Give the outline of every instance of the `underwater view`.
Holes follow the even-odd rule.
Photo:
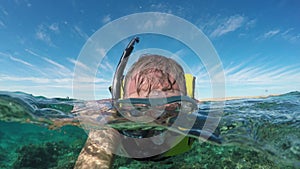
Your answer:
[[[190,151],[164,160],[155,162],[149,161],[139,161],[124,157],[116,156],[113,168],[119,169],[134,168],[237,168],[300,168],[300,92],[291,92],[286,94],[261,98],[252,98],[229,100],[225,102],[224,111],[217,130],[221,143],[216,145],[208,142],[195,141]],[[87,139],[87,135],[84,129],[76,122],[73,110],[74,105],[84,105],[85,101],[75,100],[67,98],[49,98],[18,92],[0,92],[0,147],[1,151],[0,158],[0,168],[6,169],[13,168],[35,168],[44,169],[49,168],[58,169],[73,168],[79,154]],[[199,113],[206,114],[211,108],[211,101],[198,102]],[[109,107],[110,102],[107,99],[100,102]],[[69,122],[65,121],[70,118]]]

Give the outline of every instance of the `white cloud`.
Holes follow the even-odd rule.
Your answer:
[[[300,79],[298,78],[300,75],[300,69],[298,64],[293,66],[288,66],[282,67],[278,66],[270,67],[257,66],[249,67],[243,67],[239,69],[235,72],[229,73],[226,74],[226,78],[227,84],[226,82],[227,93],[231,96],[235,95],[240,96],[244,96],[246,95],[251,96],[258,95],[279,94],[297,90],[300,90],[299,85],[300,87]]]
[[[157,14],[158,16],[157,15],[158,18],[155,23],[156,28],[157,27],[160,27],[166,24],[167,21],[164,15]]]
[[[49,36],[47,36],[44,32],[40,31],[37,31],[36,33],[36,37],[41,40],[44,41],[48,42],[51,41]]]
[[[278,34],[280,31],[279,29],[274,29],[276,30],[273,30],[266,32],[263,36],[265,39],[270,38]]]
[[[245,26],[246,26],[246,30],[247,29],[253,28],[256,24],[257,20],[255,19],[251,19],[253,20],[248,21]]]
[[[281,38],[284,40],[285,40],[291,43],[295,43],[300,41],[300,33],[295,32],[295,29],[293,28],[288,28],[288,29],[284,31],[284,30],[277,29],[271,30],[265,33],[257,38],[255,39],[258,40],[262,40],[269,39],[276,36],[276,37]]]
[[[29,49],[25,49],[25,51],[35,56],[41,57],[41,56]]]
[[[90,68],[81,62],[77,60],[75,60],[71,58],[67,58],[67,60],[68,60],[76,66],[77,66],[85,70],[90,71]]]
[[[38,39],[46,43],[51,46],[54,46],[54,44],[53,44],[50,36],[45,28],[45,26],[43,25],[39,25],[37,29],[35,34],[37,39]]]
[[[290,32],[294,30],[294,28],[290,28],[280,34],[283,36],[286,36],[290,33],[292,33]]]
[[[49,79],[45,78],[29,77],[24,77],[8,76],[2,75],[0,76],[2,81],[19,81],[17,82],[24,81],[30,81],[36,83],[49,83],[50,81]]]
[[[49,77],[54,77],[52,76],[59,77],[72,77],[73,75],[71,71],[66,67],[65,66],[58,63],[52,60],[45,57],[40,56],[42,59],[51,64],[50,65],[50,66],[43,67],[41,68],[43,72],[46,72],[48,78]],[[52,68],[51,66],[52,64]]]
[[[59,27],[57,23],[52,23],[54,24],[51,24],[48,28],[52,31],[56,33],[59,33],[60,29],[59,31]]]
[[[224,69],[226,84],[226,89],[229,96],[238,95],[243,96],[247,95],[254,96],[252,95],[271,94],[278,94],[282,93],[296,90],[300,90],[299,85],[300,87],[300,69],[299,64],[295,65],[283,66],[276,65],[278,66],[267,67],[263,65],[247,66],[249,64],[241,63],[234,65],[232,64]],[[210,88],[212,84],[212,76],[211,78],[205,70],[205,72],[201,72],[199,76],[197,76],[196,83],[197,90],[202,92],[201,97],[203,97],[203,92],[214,90]],[[269,89],[269,93],[265,93],[265,89]],[[217,74],[216,78],[220,78],[217,76],[220,74]]]
[[[96,83],[105,83],[110,82],[109,80],[102,78],[97,78],[93,76],[88,76],[89,75],[85,76],[75,76],[74,78],[74,82],[75,80],[76,84],[81,84],[88,85]]]
[[[74,26],[75,33],[76,33],[81,37],[86,40],[90,39],[89,38],[89,36],[82,30],[77,26]]]
[[[31,67],[35,67],[33,65],[23,60],[16,58],[12,56],[10,56],[11,61],[12,60],[20,63]]]
[[[54,66],[55,67],[49,67],[44,69],[48,74],[48,76],[65,77],[72,77],[73,75],[72,71],[71,71],[66,67],[65,66],[58,63],[52,60],[45,57],[40,57],[44,60]]]
[[[100,68],[107,72],[114,72],[113,66],[108,62],[106,61],[102,61],[100,65],[99,66]]]
[[[21,91],[26,92],[31,94],[47,96],[48,97],[60,97],[71,96],[72,94],[72,87],[73,89],[72,82],[73,78],[55,78],[35,77],[13,76],[0,74],[0,87],[2,90],[9,91]]]
[[[42,57],[42,59],[43,59],[49,63],[53,65],[62,69],[68,69],[66,67],[52,60],[45,57]]]
[[[241,27],[243,23],[245,20],[245,18],[239,15],[234,15],[236,16],[231,16],[230,18],[226,19],[226,21],[217,27],[210,35],[212,37],[219,37],[223,35],[236,30]]]
[[[25,49],[26,52],[30,53],[30,54],[38,57],[42,59],[48,63],[50,63],[50,67],[49,64],[47,66],[39,67],[39,69],[38,71],[43,75],[48,77],[57,76],[59,75],[61,77],[71,77],[73,76],[71,71],[65,66],[61,64],[57,63],[57,62],[42,56],[36,53],[29,49]]]
[[[21,59],[15,57],[10,54],[5,53],[1,52],[0,51],[0,55],[7,57],[12,60],[19,63],[23,64],[27,66],[34,67],[33,65],[28,62],[25,61]]]
[[[105,62],[106,67],[108,67],[111,72],[114,72],[113,66],[108,62]]]
[[[93,82],[98,83],[110,83],[111,81],[107,79],[99,78],[95,78],[95,81]]]
[[[5,15],[8,16],[9,15],[7,11],[3,8],[1,8],[1,12]]]
[[[37,26],[39,27],[37,27],[35,35],[37,39],[38,39],[45,42],[46,43],[50,46],[55,46],[52,40],[51,35],[53,35],[53,33],[59,33],[60,31],[58,23],[52,23],[51,25],[45,24],[41,24]]]
[[[150,20],[142,21],[141,20],[141,25],[138,26],[138,28],[142,30],[146,30],[153,29],[165,26],[167,22],[167,20],[165,16],[161,14],[156,14],[152,17],[155,17],[155,21]]]
[[[262,66],[244,67],[240,66],[242,65],[237,65],[237,66],[225,70],[226,74],[226,78],[230,85],[231,84],[238,84],[242,85],[247,84],[251,84],[253,83],[257,85],[261,85],[263,84],[273,86],[271,85],[275,85],[279,83],[291,83],[295,82],[300,83],[300,79],[295,77],[300,77],[300,67],[299,69],[297,65],[292,66],[278,67],[280,66],[269,67],[267,68]]]
[[[3,21],[0,20],[0,28],[6,28],[6,26]]]
[[[288,41],[291,42],[295,42],[299,40],[300,40],[300,36],[299,32],[298,34],[294,32],[294,28],[290,28],[285,31],[281,33],[282,38],[283,38]]]
[[[154,11],[158,11],[166,13],[172,13],[172,11],[167,3],[154,3],[156,4],[151,4],[150,9]],[[183,11],[182,7],[179,6],[175,8],[172,10],[176,10],[176,13],[182,13],[182,9]]]
[[[107,23],[111,21],[111,16],[109,15],[107,15],[103,17],[102,22],[102,23],[106,24],[104,23]]]
[[[147,20],[143,26],[143,29],[152,29],[154,25],[152,21],[148,20],[148,22]]]
[[[96,53],[97,51],[100,57],[104,57],[106,54],[106,49],[102,48],[97,48],[96,51]]]
[[[225,68],[224,73],[225,71],[226,76],[228,74],[231,74],[238,71],[240,69],[241,69],[244,64],[243,63],[230,67]]]

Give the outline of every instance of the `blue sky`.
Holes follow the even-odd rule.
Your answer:
[[[88,39],[99,29],[106,24],[126,15],[143,12],[160,12],[172,14],[187,20],[203,31],[213,44],[219,56],[223,66],[226,80],[226,96],[245,96],[278,94],[296,90],[300,91],[300,14],[299,10],[300,2],[296,0],[258,1],[240,1],[236,0],[224,1],[133,1],[113,1],[109,0],[89,1],[70,0],[62,1],[54,0],[48,1],[13,0],[0,2],[0,91],[21,91],[37,95],[41,95],[49,97],[72,97],[72,87],[74,67],[76,63],[83,69],[89,69],[89,66],[77,61],[80,51]],[[100,70],[95,77],[96,99],[110,97],[107,88],[111,83],[113,74],[119,57],[128,39],[115,46],[108,54],[114,56],[113,59],[105,59],[99,65]],[[196,68],[192,72],[197,78],[197,84],[196,89],[198,98],[211,98],[211,90],[209,77],[202,68],[197,69],[197,65],[188,62],[190,67]],[[178,45],[175,41],[167,45],[161,46],[160,40],[168,40],[167,38],[158,36],[151,37],[145,35],[142,42],[135,49],[150,48],[161,48],[172,53],[182,54],[180,50],[170,47]]]

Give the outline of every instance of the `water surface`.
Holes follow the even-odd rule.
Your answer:
[[[137,167],[142,168],[178,168],[178,166],[185,168],[300,168],[300,92],[293,92],[282,95],[265,98],[229,100],[225,102],[224,111],[222,118],[216,131],[216,137],[221,139],[221,144],[211,144],[215,141],[205,143],[199,142],[194,143],[193,148],[190,152],[171,158],[161,162],[141,162],[122,157],[117,157],[113,167],[116,168],[133,168]],[[0,149],[2,153],[0,155],[0,168],[72,168],[81,149],[87,137],[84,128],[97,127],[99,123],[104,125],[111,121],[109,112],[112,104],[107,100],[86,102],[78,100],[55,98],[51,99],[39,96],[34,96],[20,92],[0,92]],[[199,104],[199,116],[204,117],[212,108],[212,102],[203,102]],[[86,120],[88,125],[84,126],[78,122],[78,115]],[[135,128],[132,124],[123,125],[120,119],[119,127]],[[200,128],[196,132],[202,132]],[[198,134],[192,133],[192,137]]]

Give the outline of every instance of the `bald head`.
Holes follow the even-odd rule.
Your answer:
[[[186,88],[184,74],[182,67],[178,63],[172,59],[163,56],[157,55],[146,55],[139,58],[137,62],[133,64],[126,76],[125,79],[124,94],[124,98],[135,98],[158,97],[168,97],[182,95],[186,95]]]

